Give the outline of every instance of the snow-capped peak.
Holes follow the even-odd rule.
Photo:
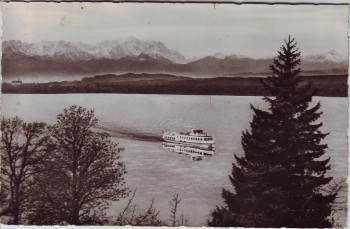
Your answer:
[[[219,59],[225,59],[226,55],[221,53],[220,53],[216,52],[218,53],[214,53],[212,56]]]
[[[249,57],[244,55],[230,54],[225,54],[218,52],[211,55],[203,56],[194,56],[187,59],[187,63],[194,62],[194,61],[208,57],[213,57],[217,59],[222,59],[222,60],[227,58],[228,59],[238,59],[249,58]]]
[[[154,57],[163,57],[175,63],[185,63],[185,57],[178,52],[167,48],[161,41],[148,41],[140,40],[134,37],[129,37],[123,42],[119,42],[115,40],[105,40],[95,45],[91,45],[80,42],[54,41],[43,41],[34,43],[30,43],[17,41],[5,41],[3,44],[3,50],[9,52],[20,52],[29,55],[33,55],[54,57],[58,55],[63,56],[70,56],[70,60],[72,60],[72,54],[74,54],[74,58],[82,60],[97,58],[117,59],[128,56],[136,56],[142,53]]]
[[[348,60],[348,58],[346,55],[342,55],[336,51],[335,50],[331,50],[323,54],[310,55],[306,55],[304,58],[305,60],[319,62],[329,61],[336,62],[343,62]]]
[[[140,42],[140,40],[133,36],[128,36],[126,40],[124,41],[127,42],[134,42],[135,43]]]

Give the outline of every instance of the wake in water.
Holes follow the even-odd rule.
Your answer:
[[[142,141],[158,142],[162,140],[161,136],[160,136],[153,134],[139,131],[139,130],[132,129],[120,126],[108,127],[104,125],[96,125],[93,127],[97,130],[103,131],[108,133],[109,134],[114,137],[124,138]]]

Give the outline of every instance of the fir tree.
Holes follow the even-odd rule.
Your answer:
[[[321,115],[319,102],[314,106],[309,105],[315,92],[311,82],[305,83],[299,75],[301,71],[299,67],[301,60],[297,44],[289,35],[270,68],[272,75],[262,82],[264,87],[272,96],[263,98],[270,105],[267,111],[261,110],[251,106],[254,113],[250,131],[242,132],[242,144],[244,152],[243,156],[235,156],[235,161],[230,179],[235,192],[223,189],[222,195],[226,205],[225,207],[218,207],[212,213],[212,218],[209,222],[209,226],[271,227],[331,227],[330,219],[331,205],[335,198],[336,194],[326,194],[319,191],[333,179],[325,174],[330,169],[329,159],[324,156],[327,145],[320,142],[327,136],[318,129],[322,126],[322,122],[317,122]]]

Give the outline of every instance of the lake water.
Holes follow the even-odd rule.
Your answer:
[[[253,117],[249,105],[251,104],[259,108],[266,108],[265,102],[259,97],[221,96],[141,95],[107,94],[71,94],[39,95],[3,94],[2,99],[2,114],[6,117],[18,116],[27,121],[44,121],[48,123],[55,122],[56,115],[65,108],[74,104],[95,110],[95,115],[99,118],[101,129],[108,129],[114,137],[126,150],[121,154],[127,169],[126,186],[132,189],[138,188],[135,201],[140,208],[146,208],[154,196],[155,202],[154,206],[161,211],[159,216],[164,220],[169,219],[170,209],[169,201],[177,192],[182,199],[179,212],[187,216],[190,223],[195,226],[204,225],[211,211],[218,205],[222,205],[221,192],[222,188],[232,189],[228,177],[231,172],[233,153],[242,154],[242,148],[240,143],[242,131],[249,128],[249,123]],[[329,175],[339,178],[347,176],[347,98],[314,97],[314,102],[321,101],[321,108],[323,114],[320,120],[324,124],[322,131],[331,133],[324,141],[328,146],[328,154],[331,158],[331,164],[332,168]],[[141,139],[146,136],[160,137],[163,131],[187,131],[192,128],[200,128],[216,138],[216,151],[214,157],[208,157],[200,161],[191,161],[189,157],[165,150],[159,140],[147,141]],[[107,214],[113,216],[126,204],[126,200],[114,204]]]

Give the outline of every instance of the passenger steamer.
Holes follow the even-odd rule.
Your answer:
[[[163,135],[163,140],[167,142],[187,144],[194,145],[201,145],[202,147],[206,147],[210,148],[215,147],[215,142],[213,137],[208,135],[201,130],[197,129],[192,129],[190,132],[186,133],[169,132],[165,132]]]

